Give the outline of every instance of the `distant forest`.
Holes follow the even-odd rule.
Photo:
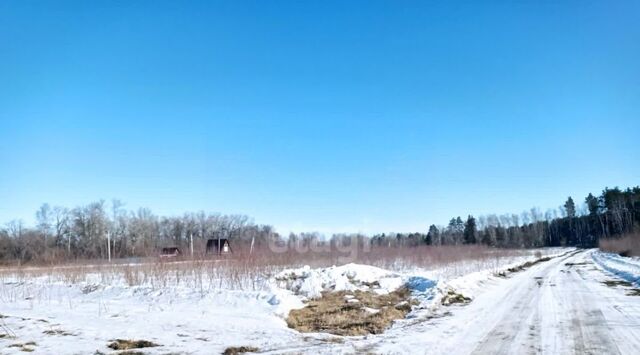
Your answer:
[[[156,216],[146,207],[135,211],[127,211],[119,200],[107,204],[104,200],[71,209],[43,204],[36,214],[37,226],[27,228],[22,221],[11,221],[0,229],[0,261],[50,261],[76,259],[106,258],[108,248],[114,258],[150,256],[156,255],[159,248],[175,245],[185,251],[192,247],[200,254],[208,238],[229,238],[238,251],[246,250],[248,245],[264,250],[269,242],[304,244],[317,243],[334,243],[355,237],[364,242],[376,247],[411,247],[421,245],[441,245],[482,244],[493,247],[510,248],[553,246],[595,247],[601,238],[619,237],[640,230],[640,186],[623,190],[616,188],[605,188],[598,197],[591,194],[578,203],[569,196],[561,207],[543,212],[536,208],[517,214],[458,217],[452,218],[447,226],[432,225],[423,232],[378,234],[372,236],[339,234],[328,237],[315,233],[304,233],[280,236],[272,226],[255,224],[248,216],[199,213],[189,213],[176,217]]]
[[[427,234],[399,234],[395,236],[399,243],[404,244],[424,243],[430,245],[471,244],[480,244],[499,247],[532,247],[563,246],[596,247],[600,238],[620,237],[640,230],[640,187],[628,188],[624,191],[617,187],[612,189],[606,187],[598,197],[590,193],[579,206],[571,196],[558,209],[551,209],[543,213],[536,208],[517,214],[489,215],[476,218],[470,215],[464,220],[460,217],[452,218],[447,226],[430,226]],[[372,237],[373,244],[389,243],[389,237],[383,234]]]

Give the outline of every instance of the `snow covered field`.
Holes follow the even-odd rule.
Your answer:
[[[324,268],[303,268],[265,270],[251,279],[229,283],[211,274],[208,278],[196,273],[170,273],[164,277],[131,282],[127,273],[109,273],[86,270],[80,275],[64,275],[64,271],[33,273],[4,271],[0,276],[0,349],[3,354],[21,353],[25,350],[45,354],[64,354],[109,353],[113,351],[106,346],[114,339],[141,339],[151,341],[161,346],[142,349],[147,354],[204,354],[221,353],[229,346],[254,346],[262,352],[283,353],[350,353],[361,351],[404,353],[430,345],[432,349],[446,351],[448,345],[455,345],[449,333],[448,340],[433,344],[440,328],[432,325],[442,320],[453,323],[447,327],[459,328],[474,320],[477,313],[461,311],[494,302],[485,295],[495,296],[524,275],[529,274],[528,270],[507,278],[496,276],[497,272],[538,258],[533,251],[524,251],[518,255],[485,260],[481,263],[463,261],[430,269],[401,264],[392,271],[366,265],[353,264]],[[340,337],[328,334],[300,333],[287,327],[285,317],[290,309],[303,307],[305,300],[319,296],[321,291],[366,289],[378,293],[390,292],[402,285],[407,285],[419,303],[406,319],[398,321],[384,334],[361,337]],[[438,301],[451,288],[475,300],[470,305],[463,307],[445,307]],[[576,254],[571,249],[547,249],[539,251],[543,256]],[[605,265],[620,264],[614,257],[594,253],[584,260],[603,258]],[[536,264],[530,270],[537,270],[549,263],[557,263],[556,258],[547,263]],[[470,340],[461,339],[462,344],[471,344]],[[461,317],[449,316],[461,312]]]

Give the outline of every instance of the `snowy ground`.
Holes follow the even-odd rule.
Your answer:
[[[142,349],[149,354],[219,354],[228,346],[254,346],[266,353],[339,353],[371,352],[376,353],[586,353],[640,353],[640,297],[628,295],[630,287],[622,285],[608,286],[601,281],[613,279],[613,274],[640,276],[640,263],[597,251],[546,250],[559,257],[505,277],[496,276],[496,272],[535,259],[533,255],[496,260],[482,268],[462,265],[432,270],[406,268],[390,271],[369,266],[352,264],[322,269],[299,268],[282,271],[269,279],[260,290],[250,291],[221,287],[192,287],[189,283],[129,286],[116,280],[101,281],[97,276],[72,284],[45,276],[26,279],[4,275],[0,290],[0,354],[22,353],[25,348],[43,354],[63,354],[112,353],[107,345],[111,339],[143,339],[159,343],[159,347]],[[385,334],[363,337],[341,337],[324,334],[302,334],[288,328],[283,318],[290,309],[302,306],[305,299],[319,296],[320,291],[366,289],[380,293],[389,292],[401,285],[408,285],[420,303],[407,319],[398,321]],[[466,306],[442,306],[438,300],[450,287],[474,299]]]

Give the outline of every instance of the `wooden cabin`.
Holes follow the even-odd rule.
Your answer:
[[[228,239],[224,239],[211,239],[207,240],[206,249],[206,254],[224,255],[228,255],[232,254],[232,250]]]

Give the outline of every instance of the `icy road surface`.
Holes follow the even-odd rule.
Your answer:
[[[492,353],[496,354],[541,352],[552,354],[640,354],[640,296],[629,295],[629,289],[613,285],[608,286],[602,281],[613,280],[595,267],[589,252],[581,252],[574,256],[552,261],[517,277],[516,282],[497,295],[492,307],[481,310],[481,301],[469,309],[481,315],[474,323],[482,328],[481,324],[486,325],[481,337],[474,336],[475,344],[471,344],[473,354]],[[492,302],[483,297],[483,302]]]
[[[573,253],[538,264],[524,271],[513,274],[506,279],[490,281],[471,303],[464,306],[443,307],[438,310],[439,316],[406,328],[393,328],[382,336],[371,339],[363,339],[336,345],[329,351],[327,345],[308,351],[353,353],[366,351],[374,353],[481,354],[640,354],[640,296],[633,295],[633,287],[621,285],[606,285],[603,281],[620,280],[594,263],[592,250]]]

